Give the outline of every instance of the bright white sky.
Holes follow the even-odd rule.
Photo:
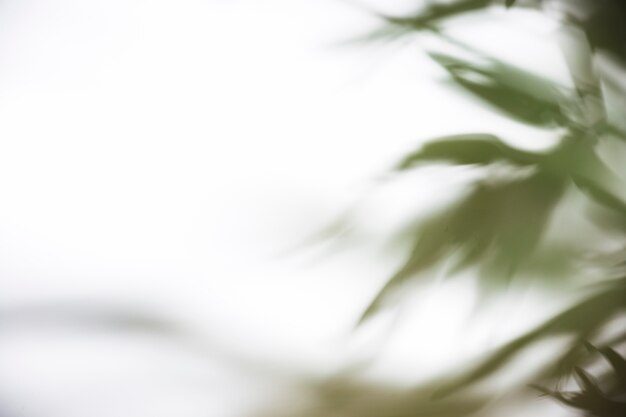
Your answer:
[[[315,263],[304,257],[279,255],[327,222],[370,188],[372,180],[421,138],[473,129],[512,130],[485,110],[454,99],[454,95],[431,81],[442,73],[413,47],[345,47],[338,43],[371,28],[374,22],[368,15],[337,0],[6,0],[0,7],[0,304],[5,308],[52,302],[81,301],[137,307],[179,321],[201,337],[218,341],[219,348],[254,361],[316,373],[328,372],[372,353],[359,344],[370,336],[348,337],[355,319],[397,260],[373,256],[377,248],[369,246]],[[21,327],[10,332],[0,348],[0,399],[27,416],[227,416],[240,414],[265,395],[258,382],[221,358],[188,357],[175,348],[139,338],[103,336]],[[424,319],[413,324],[434,341],[428,346],[406,332],[390,341],[379,374],[397,378],[420,345],[423,362],[414,367],[431,374],[454,350],[472,300],[461,284],[421,305],[421,314],[435,308],[441,315],[437,323]],[[402,189],[383,193],[367,215],[365,235],[376,237],[397,222],[408,196]],[[559,78],[564,72],[553,45],[528,50]],[[549,25],[529,19],[515,25],[511,39],[524,39],[525,29],[538,28],[541,36],[553,30]],[[438,195],[441,184],[422,179],[420,199]],[[493,28],[484,27],[476,40],[495,39]],[[483,345],[487,334],[477,334],[470,350]],[[519,128],[512,142],[528,132]]]

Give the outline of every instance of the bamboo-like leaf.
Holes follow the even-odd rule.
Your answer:
[[[499,111],[521,122],[537,126],[547,127],[564,126],[566,122],[566,118],[560,107],[564,97],[556,83],[494,59],[489,59],[486,65],[482,65],[440,53],[430,53],[431,57],[446,69],[456,83],[468,92],[492,106]]]
[[[498,282],[504,282],[527,261],[540,241],[554,208],[566,187],[573,183],[596,205],[620,218],[626,218],[626,199],[622,194],[623,185],[596,154],[596,139],[612,135],[624,137],[603,112],[590,112],[588,91],[576,83],[578,94],[552,81],[494,59],[483,56],[474,49],[447,37],[441,30],[448,19],[486,9],[494,3],[488,0],[462,0],[428,5],[415,14],[404,17],[381,16],[399,33],[429,30],[480,58],[480,63],[434,52],[431,57],[445,68],[455,85],[501,114],[519,122],[536,127],[564,129],[568,132],[558,147],[546,153],[536,154],[522,151],[506,145],[498,137],[485,133],[478,133],[445,137],[427,144],[404,158],[396,167],[399,172],[427,163],[444,162],[460,165],[488,165],[499,162],[532,169],[533,174],[523,179],[498,183],[480,182],[460,202],[421,222],[406,260],[381,289],[363,315],[361,321],[376,313],[391,293],[402,289],[407,281],[421,276],[448,258],[457,262],[452,271],[474,266],[480,266],[479,278],[497,277]],[[550,377],[572,365],[580,353],[580,345],[626,308],[626,278],[612,283],[499,349],[479,365],[442,387],[438,394],[443,397],[492,375],[518,353],[536,342],[558,335],[571,335],[574,340],[560,356],[557,366],[552,365],[543,374]],[[616,404],[599,389],[592,377],[581,369],[577,371],[582,392],[567,394],[552,392],[554,396],[586,410],[600,410],[594,416],[625,415],[623,405]],[[604,355],[615,369],[626,366],[616,358],[613,351],[606,351]],[[522,7],[530,3],[504,0],[505,7]],[[596,86],[591,99],[599,99],[600,87]]]
[[[395,17],[387,15],[380,15],[388,23],[393,25],[407,28],[414,31],[419,30],[432,29],[445,20],[465,14],[474,12],[486,9],[493,4],[494,0],[458,0],[451,2],[435,2],[431,3],[416,13],[410,16],[400,17]]]
[[[457,72],[460,76],[465,70],[466,76],[474,72],[477,80],[482,77],[484,81],[493,80],[493,82],[504,85],[515,90],[524,92],[540,99],[554,104],[558,104],[563,100],[567,100],[571,99],[570,93],[569,89],[552,80],[539,75],[509,64],[501,60],[474,52],[474,54],[478,54],[475,61],[465,59],[438,52],[432,52],[428,55],[434,60],[445,68]]]
[[[477,164],[484,165],[499,161],[505,161],[520,165],[528,165],[539,161],[540,155],[519,150],[505,144],[496,136],[485,133],[455,135],[439,138],[426,144],[416,151],[406,156],[397,166],[397,170],[406,170],[422,162],[443,161],[460,165]]]
[[[578,386],[580,387],[580,391],[567,392],[550,390],[542,387],[534,386],[545,395],[551,396],[562,403],[585,412],[589,417],[609,417],[622,416],[626,415],[626,402],[619,399],[626,391],[626,385],[619,386],[618,390],[607,391],[601,387],[606,385],[607,376],[602,377],[600,382],[581,367],[575,367],[574,372]],[[596,351],[603,355],[610,363],[614,365],[614,373],[620,373],[616,369],[626,364],[626,360],[610,347],[598,349],[587,342],[587,345],[590,351]],[[610,378],[614,376],[609,373]]]
[[[412,33],[424,31],[430,31],[434,33],[440,33],[440,30],[444,23],[455,18],[465,15],[479,12],[488,9],[495,3],[499,3],[501,1],[491,0],[465,0],[447,1],[436,0],[432,2],[423,2],[428,4],[421,8],[415,13],[404,16],[395,16],[388,14],[370,11],[373,14],[380,18],[385,22],[384,26],[372,32],[363,38],[359,39],[361,41],[372,41],[385,39],[392,40]],[[517,0],[505,0],[505,7],[510,8]],[[531,7],[536,7],[542,0],[538,0]]]
[[[603,348],[599,349],[599,351],[603,356],[611,365],[613,369],[618,382],[626,393],[626,359],[618,354],[615,350],[608,346]]]
[[[578,177],[574,177],[574,181],[576,185],[596,202],[621,214],[626,214],[626,203],[609,191],[600,183],[588,178]]]
[[[552,169],[568,171],[574,183],[590,198],[595,202],[615,212],[621,216],[626,216],[626,203],[620,196],[623,185],[621,181],[597,155],[595,150],[588,140],[574,138],[566,140],[560,150],[547,159],[547,164]]]
[[[560,179],[543,173],[535,173],[528,178],[497,184],[481,183],[465,198],[452,208],[423,221],[418,229],[413,247],[406,261],[387,282],[375,297],[363,314],[359,322],[361,323],[378,311],[387,297],[409,280],[428,270],[456,252],[461,255],[454,272],[479,263],[483,266],[483,278],[493,282],[494,276],[501,282],[506,283],[523,262],[527,260],[537,245],[546,227],[551,214],[566,184]]]
[[[574,371],[577,378],[578,385],[579,385],[583,393],[587,393],[594,396],[601,396],[602,392],[597,385],[598,383],[583,369],[579,367],[575,367]]]
[[[596,387],[592,390],[584,390],[580,393],[564,392],[553,392],[548,395],[571,407],[588,412],[588,417],[611,417],[624,416],[626,411],[626,404],[608,398]],[[590,379],[589,383],[593,385]]]
[[[493,374],[503,366],[515,355],[523,349],[540,340],[551,337],[564,334],[577,335],[579,339],[588,335],[592,334],[610,320],[617,313],[626,309],[626,277],[613,282],[602,291],[578,303],[531,331],[507,344],[488,357],[485,361],[469,372],[457,378],[450,383],[444,386],[436,393],[436,397],[443,397],[451,394],[471,384],[479,381]]]

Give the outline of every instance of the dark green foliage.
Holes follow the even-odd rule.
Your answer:
[[[395,291],[410,279],[428,270],[453,255],[458,257],[452,273],[474,265],[481,265],[480,276],[487,283],[508,282],[514,274],[530,257],[548,226],[551,215],[567,188],[574,185],[594,202],[620,215],[626,215],[626,203],[616,195],[618,180],[596,154],[593,146],[584,140],[569,136],[563,138],[561,145],[546,153],[534,153],[518,150],[501,142],[497,137],[487,134],[468,134],[444,138],[427,144],[417,151],[406,156],[398,165],[400,172],[431,162],[449,162],[459,165],[475,164],[488,165],[499,162],[533,169],[522,177],[493,182],[493,178],[476,183],[470,192],[453,206],[421,221],[415,231],[414,242],[407,259],[388,281],[363,314],[361,322],[377,311],[388,294]]]
[[[545,127],[552,127],[565,124],[565,116],[561,107],[566,97],[563,92],[563,88],[546,79],[514,67],[492,58],[487,58],[487,64],[480,65],[447,55],[432,52],[430,56],[447,70],[456,84],[483,101],[494,109],[518,121],[531,125]]]
[[[409,279],[427,270],[455,253],[459,254],[458,260],[452,270],[457,271],[479,263],[483,265],[481,277],[492,282],[508,281],[514,272],[532,253],[539,241],[556,203],[565,187],[564,181],[547,173],[537,172],[526,178],[501,184],[480,183],[462,200],[454,206],[422,221],[416,232],[415,242],[408,258],[399,270],[394,274],[372,302],[363,315],[363,321],[377,311],[381,303],[388,293],[400,286]]]
[[[551,390],[536,386],[543,393],[556,399],[567,406],[583,411],[588,417],[617,417],[626,416],[626,360],[609,346],[596,350],[613,367],[610,371],[597,379],[580,367],[574,367],[574,375],[579,387],[579,391],[569,392],[557,390]]]
[[[626,205],[621,181],[597,154],[595,147],[599,137],[611,138],[615,130],[604,117],[589,123],[586,112],[580,111],[589,107],[586,96],[557,84],[552,81],[482,54],[480,64],[440,53],[430,53],[431,57],[446,69],[455,85],[501,114],[524,124],[563,132],[558,146],[544,153],[535,153],[514,148],[490,133],[457,134],[436,139],[404,157],[395,168],[399,173],[431,163],[443,162],[459,165],[492,166],[506,164],[512,173],[521,168],[528,170],[523,178],[498,178],[498,174],[492,174],[487,180],[476,182],[466,196],[449,208],[420,221],[414,232],[413,242],[406,260],[390,278],[362,315],[361,322],[377,311],[389,293],[400,290],[407,281],[426,272],[452,256],[458,259],[450,271],[454,272],[477,265],[482,280],[493,283],[499,280],[506,283],[530,258],[550,223],[551,214],[560,202],[565,190],[574,185],[595,204],[621,218],[626,218]],[[417,14],[401,18],[384,17],[389,24],[414,30],[435,29],[437,24],[457,15],[473,12],[491,6],[491,1],[469,0],[449,3],[431,3]],[[436,29],[437,35],[446,36]],[[597,90],[594,95],[601,99]]]
[[[437,396],[445,396],[453,393],[483,379],[498,370],[523,349],[543,339],[564,335],[569,335],[574,337],[569,349],[563,352],[559,361],[555,364],[549,365],[545,370],[545,376],[551,376],[558,375],[563,369],[568,367],[568,359],[576,358],[574,354],[585,341],[593,338],[602,328],[605,323],[614,318],[617,314],[626,310],[626,277],[608,283],[600,292],[581,301],[547,321],[538,327],[507,344],[489,355],[487,359],[472,370],[443,387],[438,391]]]
[[[447,54],[430,52],[430,57],[445,69],[452,85],[500,115],[522,124],[554,132],[560,142],[554,147],[542,152],[530,152],[507,144],[506,139],[487,132],[455,134],[434,139],[400,159],[394,170],[399,175],[429,164],[473,165],[486,168],[486,177],[474,182],[457,201],[429,216],[420,216],[410,230],[412,237],[405,259],[366,308],[359,322],[363,322],[378,312],[392,293],[401,293],[410,280],[426,278],[444,264],[449,275],[473,267],[481,283],[500,289],[526,268],[547,282],[555,279],[554,274],[565,274],[566,269],[545,266],[571,264],[573,252],[543,241],[557,208],[568,203],[566,190],[576,190],[587,199],[590,209],[581,214],[607,232],[607,239],[617,239],[626,246],[626,184],[598,154],[598,144],[602,141],[624,140],[625,134],[608,119],[604,94],[623,95],[620,84],[593,71],[581,75],[594,56],[585,55],[582,47],[574,61],[568,61],[575,87],[567,88],[550,80],[483,54],[446,35],[445,28],[454,18],[483,11],[493,7],[542,7],[542,2],[462,0],[453,2],[429,2],[416,13],[404,17],[381,15],[387,26],[377,34],[403,35],[427,31],[478,57],[479,62]],[[492,376],[528,347],[556,336],[570,336],[570,343],[553,362],[543,367],[538,378],[545,382],[562,377],[581,359],[581,345],[600,336],[602,330],[626,310],[626,278],[614,279],[615,267],[599,264],[593,266],[605,270],[606,280],[570,306],[530,331],[495,350],[477,365],[453,375],[434,393],[434,397],[454,400],[460,391]],[[626,22],[626,3],[606,0],[598,2],[562,3],[566,23],[576,25],[587,34],[592,46],[622,56],[626,27],[616,22]],[[603,391],[583,369],[575,371],[582,391],[576,394],[550,393],[562,401],[598,416],[625,416],[624,405],[611,396],[613,391]],[[623,395],[626,361],[613,350],[606,347],[598,350],[612,366]],[[590,13],[584,20],[576,20],[582,5],[589,6]],[[626,330],[617,337],[626,340]],[[607,24],[604,29],[600,22],[603,18]]]
[[[574,370],[581,390],[571,393],[546,390],[541,391],[594,417],[625,417],[626,360],[606,344],[597,350],[612,365],[612,373],[596,379],[580,367],[584,360],[584,346],[603,339],[604,331],[626,313],[626,284],[623,249],[586,248],[587,252],[574,254],[575,240],[586,241],[587,235],[576,236],[578,224],[567,224],[566,242],[548,240],[557,216],[565,208],[577,211],[577,220],[596,224],[598,236],[590,245],[605,237],[607,243],[626,248],[626,185],[599,152],[599,143],[622,143],[626,137],[615,115],[624,109],[606,108],[626,93],[615,74],[609,78],[595,70],[594,60],[582,38],[573,38],[573,55],[566,58],[574,84],[571,88],[492,57],[448,36],[446,28],[462,16],[484,12],[495,7],[510,7],[512,14],[520,7],[542,9],[543,0],[420,1],[418,12],[401,17],[379,14],[385,25],[367,39],[393,38],[426,32],[477,58],[473,60],[439,52],[427,54],[446,71],[450,85],[485,107],[514,122],[553,133],[557,145],[543,146],[544,151],[533,152],[512,146],[506,137],[497,136],[484,127],[478,132],[456,133],[436,138],[401,157],[393,170],[397,177],[433,163],[477,167],[485,176],[471,182],[457,200],[429,215],[417,214],[402,235],[404,243],[409,234],[405,257],[361,315],[359,325],[378,313],[391,296],[403,293],[411,280],[424,279],[443,271],[449,276],[470,268],[483,288],[505,289],[512,279],[529,279],[566,284],[573,274],[578,279],[593,270],[587,279],[598,283],[573,290],[564,285],[559,289],[577,300],[520,336],[494,349],[477,363],[459,367],[445,377],[434,379],[412,390],[394,391],[366,386],[347,391],[331,389],[331,395],[320,394],[318,407],[306,416],[334,415],[351,417],[450,416],[483,415],[493,415],[493,405],[501,391],[485,397],[476,394],[478,384],[493,377],[529,348],[548,340],[568,339],[562,350],[549,361],[538,366],[533,381],[546,385],[563,379]],[[584,31],[594,51],[603,50],[624,58],[626,7],[621,0],[585,1],[558,1],[564,23]],[[620,329],[612,341],[619,344],[626,341],[626,330]],[[525,386],[516,386],[506,393],[512,397],[527,391]],[[576,199],[584,200],[588,208],[581,207]],[[328,393],[320,383],[315,389]],[[614,261],[598,261],[604,256]]]
[[[622,392],[626,392],[626,359],[618,354],[617,352],[610,347],[605,347],[598,350],[603,356],[612,366],[614,371],[613,374],[615,377],[614,385],[615,383],[615,389],[611,389],[611,391]]]
[[[573,13],[569,17],[570,20],[583,28],[592,46],[597,49],[604,50],[609,52],[619,59],[626,60],[626,3],[622,0],[598,0],[586,2],[589,10],[582,18]]]

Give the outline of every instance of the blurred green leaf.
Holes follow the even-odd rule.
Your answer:
[[[378,311],[386,297],[407,281],[432,267],[454,253],[459,253],[459,258],[453,270],[455,272],[479,263],[483,266],[482,278],[506,284],[514,272],[530,255],[538,243],[553,210],[565,187],[565,182],[560,178],[539,172],[526,178],[495,184],[485,182],[477,185],[473,191],[456,205],[422,222],[417,231],[414,245],[407,259],[379,292],[364,312],[359,322],[361,323]]]
[[[445,20],[465,14],[474,12],[485,9],[493,4],[494,0],[458,0],[450,2],[433,2],[424,7],[416,13],[412,15],[403,17],[395,17],[381,14],[380,16],[389,24],[406,28],[412,31],[427,30],[432,30],[439,24]]]
[[[406,156],[398,165],[397,170],[405,170],[413,167],[421,162],[445,161],[460,165],[475,164],[484,165],[499,161],[505,161],[521,165],[526,165],[538,162],[538,155],[516,149],[504,144],[501,139],[493,135],[484,133],[477,133],[473,134],[465,134],[442,137],[428,143],[416,151]]]
[[[315,398],[314,406],[297,413],[298,417],[313,417],[330,416],[353,417],[465,417],[477,413],[489,404],[489,397],[482,395],[459,395],[444,401],[433,401],[431,397],[433,386],[427,384],[412,388],[396,387],[366,382],[356,377],[339,377],[335,376],[322,381],[314,381],[309,386],[311,393]],[[267,416],[276,417],[276,412]]]
[[[540,340],[564,334],[575,336],[575,341],[572,345],[579,345],[587,340],[607,323],[618,313],[626,310],[626,277],[606,284],[604,289],[596,294],[583,300],[544,323],[535,329],[507,344],[490,355],[485,361],[469,372],[457,378],[452,382],[440,388],[435,397],[444,397],[454,393],[493,374],[503,366],[515,355],[528,346]]]
[[[547,151],[534,153],[514,148],[490,133],[471,133],[441,137],[406,155],[395,168],[398,173],[427,164],[441,162],[457,165],[479,165],[491,169],[495,166],[509,168],[510,172],[525,173],[512,179],[494,169],[485,179],[475,182],[464,196],[451,205],[420,221],[414,230],[407,257],[374,298],[361,317],[360,324],[380,310],[391,294],[401,291],[409,280],[420,278],[444,263],[450,274],[476,266],[480,284],[505,285],[515,272],[527,268],[546,280],[554,280],[554,275],[568,275],[578,254],[570,249],[578,245],[564,245],[557,250],[543,239],[554,211],[567,189],[577,187],[595,210],[590,218],[606,228],[601,233],[624,242],[626,238],[626,198],[623,180],[614,174],[598,152],[599,139],[624,137],[623,129],[615,126],[621,113],[611,108],[602,95],[611,96],[611,103],[621,103],[622,92],[612,91],[623,84],[618,76],[613,76],[613,84],[607,84],[600,73],[595,71],[593,51],[583,51],[586,40],[575,39],[573,59],[566,61],[576,88],[565,87],[554,81],[485,55],[444,33],[445,23],[460,16],[487,10],[496,2],[485,0],[464,0],[460,1],[428,3],[416,13],[401,17],[381,16],[396,35],[426,30],[477,58],[473,60],[440,53],[430,53],[431,57],[446,70],[453,84],[495,112],[527,126],[551,129],[561,135],[559,145]],[[602,289],[591,294],[532,330],[498,349],[480,364],[443,385],[436,396],[447,396],[493,375],[518,353],[537,342],[561,335],[569,336],[573,340],[560,353],[555,363],[549,364],[542,371],[542,377],[553,378],[571,368],[581,355],[581,346],[626,308],[625,278],[604,283]],[[601,2],[562,2],[564,15],[568,23],[583,30],[592,44],[610,50],[626,50],[615,41],[625,37],[616,22],[626,22],[626,7],[618,0],[608,0]],[[575,397],[578,401],[607,405],[612,399],[606,398],[591,376],[581,369],[577,372],[582,394]],[[603,350],[603,354],[622,379],[624,363],[614,351]],[[542,2],[504,0],[505,7],[539,6]],[[611,12],[616,12],[608,21],[612,27],[602,30],[597,17]],[[615,271],[608,269],[606,276],[615,276]],[[609,40],[605,34],[616,35]]]
[[[626,359],[618,354],[615,350],[608,346],[598,350],[603,357],[610,363],[612,367],[617,380],[617,384],[621,386],[623,392],[626,392]]]
[[[504,63],[494,59],[488,59],[486,64],[475,63],[440,53],[430,53],[431,57],[446,69],[456,83],[467,91],[506,115],[526,124],[544,127],[551,127],[562,126],[566,124],[566,118],[561,109],[561,105],[564,101],[565,97],[560,88],[552,81]]]
[[[591,141],[584,138],[566,138],[559,150],[551,155],[546,161],[547,169],[560,172],[567,172],[579,189],[595,202],[626,217],[626,203],[622,198],[623,183],[599,157]]]
[[[580,367],[574,367],[574,375],[580,391],[555,391],[534,385],[543,393],[556,399],[562,403],[585,412],[588,417],[613,417],[626,415],[626,403],[623,397],[626,392],[626,380],[624,380],[622,367],[626,364],[626,360],[610,347],[597,349],[590,345],[591,351],[598,351],[614,368],[598,380]],[[606,389],[607,382],[618,381],[612,389]]]
[[[532,153],[519,150],[504,144],[497,136],[479,133],[449,136],[429,143],[403,158],[396,169],[403,171],[425,163],[445,161],[460,165],[469,164],[489,165],[502,162],[534,169],[526,178],[499,180],[493,176],[487,181],[480,181],[459,203],[419,222],[408,258],[390,278],[363,313],[360,324],[377,312],[390,294],[398,290],[409,280],[432,268],[453,255],[457,259],[450,272],[454,273],[475,265],[480,265],[480,278],[483,283],[501,285],[508,282],[514,273],[531,257],[549,223],[550,216],[569,184],[574,183],[593,201],[626,217],[626,204],[615,194],[619,191],[616,186],[609,188],[609,184],[620,184],[618,180],[597,155],[593,146],[589,141],[571,135],[565,136],[559,146],[546,153]]]

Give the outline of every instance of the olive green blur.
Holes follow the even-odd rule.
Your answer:
[[[365,386],[358,395],[335,393],[329,398],[321,395],[322,409],[329,406],[334,411],[303,414],[307,416],[430,416],[501,415],[502,395],[516,398],[532,391],[527,384],[505,392],[474,394],[482,382],[504,371],[506,365],[533,345],[565,336],[569,341],[552,363],[545,364],[528,384],[534,384],[534,398],[544,394],[589,417],[626,416],[626,363],[622,357],[626,341],[626,250],[626,206],[625,159],[620,156],[626,146],[625,119],[626,77],[626,3],[619,1],[517,1],[464,0],[440,2],[417,2],[418,12],[401,17],[377,13],[384,25],[360,41],[394,41],[403,37],[434,36],[464,51],[463,57],[423,50],[446,71],[450,85],[483,107],[515,122],[554,133],[557,144],[537,152],[517,148],[488,129],[429,139],[425,144],[401,158],[393,170],[396,177],[432,164],[483,167],[487,175],[475,181],[449,205],[429,214],[419,213],[399,241],[409,235],[407,256],[365,309],[357,325],[364,326],[384,308],[398,302],[398,295],[413,295],[408,286],[415,280],[434,279],[442,269],[452,279],[465,269],[475,272],[485,297],[494,297],[532,281],[549,287],[557,284],[562,293],[578,294],[577,301],[528,332],[485,355],[483,359],[411,391],[370,394]],[[528,8],[550,13],[558,9],[565,38],[563,52],[573,83],[568,87],[490,56],[450,35],[447,30],[457,24],[456,18],[467,15],[490,17],[487,13],[497,8]],[[594,227],[599,238],[585,245],[586,236],[557,240],[551,238],[562,210],[572,210]],[[596,380],[581,367],[601,356],[613,368]],[[599,70],[595,62],[601,58],[620,69],[619,75]],[[571,377],[577,379],[579,388],[568,393],[558,388]],[[588,275],[588,286],[574,286],[570,276]],[[597,246],[609,241],[619,250],[607,250]],[[605,329],[611,326],[619,330],[607,339]],[[408,302],[420,302],[419,295]],[[576,223],[565,226],[576,230]]]

